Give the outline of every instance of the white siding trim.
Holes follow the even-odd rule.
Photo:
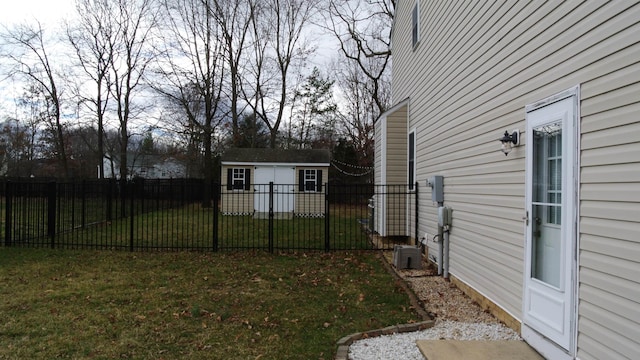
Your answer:
[[[386,116],[380,121],[381,130],[381,134],[380,138],[381,138],[380,144],[381,148],[381,167],[380,171],[381,177],[381,181],[380,185],[387,185],[387,148],[388,142],[387,135],[388,137],[387,130],[387,118]]]
[[[572,357],[577,354],[578,328],[579,278],[579,248],[580,190],[580,126],[580,84],[525,106],[525,112],[528,113],[569,98],[574,97],[573,106],[573,117],[571,126],[573,131],[567,140],[574,142],[571,151],[573,152],[572,156],[573,198],[571,213],[572,224],[570,229],[572,233],[571,248],[566,250],[571,252],[571,279],[572,283],[567,285],[570,289],[572,296],[570,307],[571,314],[569,327],[570,335],[570,340],[567,350]],[[543,341],[543,336],[534,335],[535,331],[528,327],[525,321],[527,303],[523,300],[523,313],[522,330],[523,338],[544,355],[553,358],[561,358],[551,349],[557,346],[548,340]],[[523,272],[523,299],[526,298],[525,290],[527,282],[527,262],[525,258],[525,268]],[[525,189],[527,195],[524,203],[529,204],[529,195],[530,180],[528,175],[525,180]],[[525,238],[528,230],[525,224]],[[553,351],[545,354],[544,351]],[[544,342],[550,343],[544,346]],[[525,246],[525,253],[528,251]]]
[[[411,218],[416,220],[411,220],[407,219],[406,224],[406,232],[410,238],[415,235],[417,231],[412,227],[417,227],[417,222],[420,222],[416,219],[415,208],[415,197],[418,192],[416,185],[417,181],[417,144],[418,142],[417,129],[414,125],[407,133],[407,179],[410,180],[409,173],[411,170],[409,167],[409,135],[413,133],[413,141],[414,139],[413,148],[413,179],[409,185],[408,190],[405,214],[411,214]],[[419,242],[417,236],[413,241]],[[407,122],[407,126],[409,126],[409,122]]]
[[[577,166],[574,170],[575,182],[574,186],[575,192],[574,216],[575,226],[575,239],[574,244],[575,248],[572,250],[575,255],[574,264],[575,262],[574,287],[574,300],[573,309],[574,319],[571,331],[573,331],[573,343],[570,350],[573,355],[577,355],[578,351],[579,319],[579,310],[580,294],[579,290],[580,278],[580,240],[581,236],[580,229],[580,222],[581,216],[580,212],[581,198],[581,160],[580,162],[581,147],[581,85],[579,84],[574,88],[576,97],[575,110],[576,122],[574,126],[576,143],[574,149],[574,166]]]
[[[408,184],[411,192],[416,192],[415,185],[416,180],[417,182],[417,143],[418,139],[416,126],[410,129],[407,133],[407,179],[409,183],[410,178],[409,173],[413,170],[413,178],[412,183]],[[413,151],[413,157],[414,155],[413,164],[413,169],[409,168],[409,154],[411,149],[409,149],[409,136],[413,133],[414,138]]]
[[[575,109],[579,120],[579,112],[576,111],[579,110],[580,96],[580,84],[573,87],[566,90],[553,95],[549,97],[538,101],[532,104],[526,105],[525,110],[526,112],[530,112],[551,104],[569,97],[576,96],[577,98],[577,105]],[[579,133],[576,134],[579,135]]]
[[[408,105],[410,98],[408,97],[399,102],[383,113],[374,121],[374,125],[376,123],[383,118],[385,118],[385,120],[388,115],[392,114],[397,111],[401,108],[406,105]]]
[[[532,347],[547,359],[560,360],[571,360],[575,358],[568,354],[562,349],[555,344],[544,337],[534,330],[530,328],[523,323],[521,331],[523,339]]]

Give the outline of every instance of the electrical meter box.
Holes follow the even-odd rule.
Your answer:
[[[409,245],[394,245],[393,264],[398,269],[421,269],[422,265],[422,259],[421,248]]]
[[[431,187],[432,191],[432,201],[435,202],[440,203],[444,202],[443,181],[443,176],[439,175],[435,175],[427,180],[427,185]]]

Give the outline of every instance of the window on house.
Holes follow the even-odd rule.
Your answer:
[[[416,1],[412,13],[412,46],[415,48],[419,41],[419,10],[418,1]]]
[[[314,169],[306,169],[304,170],[299,170],[299,191],[304,192],[322,192],[322,170]]]
[[[408,141],[408,181],[410,190],[414,190],[415,184],[415,131],[409,132]]]
[[[250,186],[250,169],[240,168],[232,168],[227,170],[227,190],[249,190]]]

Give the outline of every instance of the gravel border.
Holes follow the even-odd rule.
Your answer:
[[[421,360],[425,359],[416,344],[416,340],[484,340],[488,341],[501,340],[523,340],[515,331],[501,324],[471,323],[464,323],[452,321],[442,321],[427,330],[403,333],[398,333],[363,339],[353,342],[349,347],[346,359],[353,360],[392,360],[396,359]]]
[[[349,359],[350,347],[356,341],[378,338],[382,336],[390,336],[395,334],[408,333],[413,333],[433,327],[435,323],[434,319],[421,322],[392,326],[376,330],[352,334],[344,337],[337,342],[338,347],[335,360],[345,360]]]
[[[335,360],[393,360],[398,359],[425,360],[416,344],[416,340],[437,340],[441,339],[460,340],[522,340],[518,333],[500,322],[468,297],[454,285],[438,276],[434,276],[433,269],[423,257],[423,270],[398,270],[391,265],[392,253],[384,252],[380,258],[385,267],[409,296],[412,307],[425,321],[418,323],[393,326],[377,330],[353,334],[339,340]]]

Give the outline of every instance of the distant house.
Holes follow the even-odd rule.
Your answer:
[[[531,1],[472,1],[464,2],[413,0],[397,2],[393,29],[392,108],[375,122],[375,184],[417,184],[418,204],[417,215],[407,201],[398,205],[408,222],[397,229],[384,229],[384,222],[376,222],[379,231],[404,231],[416,241],[428,244],[430,257],[437,250],[438,212],[427,180],[441,174],[444,186],[442,205],[453,208],[451,228],[442,236],[450,238],[449,274],[455,283],[521,333],[529,344],[548,359],[634,359],[640,355],[640,5],[639,1],[573,1],[553,2]],[[384,219],[397,212],[385,207],[384,199],[376,199],[376,214]],[[411,220],[418,217],[418,230]]]
[[[137,154],[128,154],[127,160],[128,166],[128,178],[131,179],[136,177],[140,177],[150,179],[157,179],[180,178],[186,177],[186,166],[175,158],[157,155]],[[120,178],[120,165],[119,158],[115,157],[112,159],[105,158],[103,161],[104,167],[104,176],[107,178]]]
[[[271,206],[275,214],[282,217],[294,216],[323,216],[325,211],[324,194],[324,187],[328,179],[328,171],[330,164],[330,152],[326,150],[297,150],[234,148],[226,151],[221,157],[222,213],[229,215],[250,215],[263,216],[268,213]],[[270,203],[270,192],[274,193]],[[270,183],[274,184],[270,191]]]

